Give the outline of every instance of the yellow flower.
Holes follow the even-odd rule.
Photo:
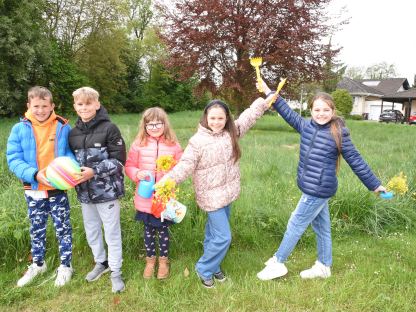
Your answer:
[[[392,191],[397,194],[403,195],[404,194],[408,191],[407,178],[404,174],[403,176],[403,172],[400,172],[400,174],[396,176],[395,176],[388,182],[387,186],[387,190]]]
[[[176,162],[172,155],[163,155],[159,157],[158,158],[156,161],[156,165],[157,171],[162,172],[166,172],[170,170],[176,163]]]
[[[176,183],[175,181],[171,179],[167,179],[165,183],[162,185],[157,185],[155,191],[155,200],[156,200],[164,205],[168,202],[171,198],[176,199],[176,194],[178,190],[176,188]]]

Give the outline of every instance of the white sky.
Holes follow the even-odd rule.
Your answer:
[[[416,0],[332,0],[330,7],[330,12],[338,12],[343,6],[347,10],[341,16],[350,18],[349,24],[343,26],[341,30],[335,34],[332,41],[336,47],[343,47],[340,53],[338,59],[347,66],[359,66],[368,67],[375,64],[383,62],[395,65],[397,75],[408,79],[410,85],[413,85],[414,77],[416,73]]]

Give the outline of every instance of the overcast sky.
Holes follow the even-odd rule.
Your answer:
[[[392,1],[372,0],[332,0],[330,7],[330,12],[338,12],[340,8],[345,7],[346,11],[342,16],[345,17],[350,17],[350,22],[341,29],[333,38],[333,43],[343,47],[339,55],[339,60],[346,65],[368,67],[376,63],[385,62],[395,65],[398,76],[406,78],[412,86],[416,72],[416,0],[396,0]]]

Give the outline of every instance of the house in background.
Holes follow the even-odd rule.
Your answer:
[[[354,115],[361,115],[370,120],[378,120],[382,111],[389,109],[393,109],[400,110],[404,115],[407,121],[411,113],[416,112],[416,88],[410,89],[409,81],[405,78],[368,79],[362,80],[356,80],[345,77],[337,84],[337,89],[345,89],[350,93],[353,98],[353,108],[351,114]]]

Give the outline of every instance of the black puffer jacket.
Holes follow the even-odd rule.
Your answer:
[[[338,184],[336,173],[336,163],[338,155],[337,147],[330,131],[330,124],[320,125],[313,120],[305,119],[300,116],[289,107],[283,98],[279,97],[273,106],[284,119],[290,125],[301,135],[300,150],[300,156],[297,175],[297,182],[298,186],[303,193],[320,198],[328,198],[332,196],[336,193]],[[361,156],[351,141],[348,128],[342,127],[342,139],[341,154],[353,171],[367,188],[373,192],[381,183]]]
[[[95,174],[93,178],[83,183],[76,186],[77,195],[81,203],[101,203],[117,199],[124,195],[124,178],[123,169],[126,159],[126,149],[124,141],[117,126],[111,122],[105,109],[102,105],[96,115],[91,121],[84,123],[79,117],[75,126],[71,131],[69,137],[69,144],[71,149],[74,153],[77,160],[82,166],[93,168]]]

